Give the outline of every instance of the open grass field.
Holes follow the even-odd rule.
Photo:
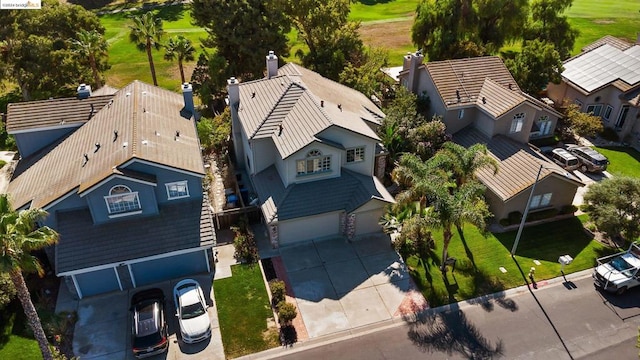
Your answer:
[[[0,310],[0,359],[27,360],[42,358],[37,342],[33,338],[29,338],[26,331],[27,323],[21,306],[16,300]]]
[[[608,166],[607,171],[615,176],[626,176],[640,178],[640,152],[632,148],[626,147],[596,147],[595,149],[609,159],[610,163]]]

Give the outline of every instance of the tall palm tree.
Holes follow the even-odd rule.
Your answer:
[[[157,81],[154,63],[153,64],[152,48],[159,50],[161,46],[161,40],[164,34],[162,22],[162,19],[155,17],[152,12],[148,12],[141,15],[132,17],[133,25],[129,26],[130,30],[129,41],[135,43],[137,48],[141,51],[146,51],[147,54],[154,85],[157,86]]]
[[[37,223],[48,215],[45,210],[39,209],[33,209],[18,211],[13,210],[6,194],[0,194],[0,271],[8,273],[17,291],[17,295],[21,303],[30,326],[38,343],[44,359],[47,360],[54,359],[37,312],[31,300],[29,291],[26,285],[22,272],[36,272],[42,276],[43,269],[37,258],[33,256],[31,252],[56,243],[59,235],[53,230],[45,226],[40,228]]]
[[[195,50],[190,40],[181,35],[171,38],[170,38],[165,46],[165,53],[164,58],[167,60],[172,61],[177,59],[181,77],[181,81],[184,85],[185,81],[185,77],[183,67],[183,61],[191,61],[195,60],[194,54]]]
[[[456,183],[460,186],[470,180],[475,179],[475,172],[480,169],[489,168],[496,174],[499,168],[498,163],[494,158],[489,155],[486,145],[482,144],[475,144],[467,148],[452,142],[445,142],[442,147],[430,161],[435,166],[444,168],[451,171],[456,179]]]
[[[87,59],[91,68],[96,88],[100,88],[102,84],[98,68],[99,59],[107,56],[108,44],[103,35],[95,30],[89,31],[82,29],[77,34],[77,39],[70,40],[72,48],[75,52],[83,58]]]

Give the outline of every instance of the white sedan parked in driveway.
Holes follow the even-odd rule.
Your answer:
[[[211,329],[209,316],[206,310],[208,306],[206,304],[203,292],[197,281],[190,279],[185,279],[176,284],[173,291],[176,308],[176,316],[178,317],[180,330],[182,339],[185,343],[195,343],[206,339],[211,336]]]

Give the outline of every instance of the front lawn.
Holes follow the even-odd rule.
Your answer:
[[[513,260],[510,253],[517,231],[499,234],[489,234],[485,236],[473,226],[467,225],[464,229],[464,243],[456,231],[449,248],[449,256],[457,259],[455,271],[447,273],[446,279],[442,277],[439,267],[441,259],[441,231],[434,232],[437,247],[429,258],[423,260],[413,256],[406,260],[415,282],[432,307],[460,301],[519,286],[525,283],[523,276],[527,275],[531,267],[536,267],[535,276],[536,281],[553,278],[561,275],[558,257],[562,255],[571,255],[574,259],[573,263],[565,267],[566,274],[594,267],[595,259],[615,251],[594,240],[583,230],[583,224],[587,219],[587,215],[578,217],[526,228],[523,231],[516,255],[517,264]],[[504,274],[499,267],[504,267],[508,271]],[[535,265],[534,260],[538,260],[541,265]]]
[[[630,147],[596,147],[595,149],[609,159],[610,163],[607,168],[607,171],[614,175],[621,176],[626,176],[640,178],[640,152]]]
[[[0,310],[0,359],[25,360],[38,359],[42,358],[38,343],[28,334],[26,318],[21,306],[17,300],[15,300],[4,308]]]
[[[217,307],[222,341],[227,358],[233,358],[262,351],[271,348],[279,346],[279,334],[276,327],[268,327],[267,322],[273,315],[259,265],[233,265],[232,270],[232,277],[214,281],[214,291]]]

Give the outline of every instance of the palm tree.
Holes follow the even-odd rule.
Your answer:
[[[82,29],[77,34],[77,39],[70,40],[72,48],[79,56],[87,59],[91,68],[96,88],[101,88],[102,83],[98,69],[98,60],[107,56],[108,44],[102,35],[96,30],[89,31]]]
[[[184,85],[185,79],[183,67],[183,61],[191,61],[195,60],[194,54],[195,50],[190,40],[181,35],[174,37],[169,39],[165,47],[166,51],[164,57],[167,60],[172,61],[177,59],[181,77],[181,80]]]
[[[30,326],[38,343],[44,359],[47,360],[54,359],[37,312],[31,300],[29,291],[26,285],[22,272],[37,272],[39,276],[43,274],[43,269],[37,258],[31,255],[31,251],[41,249],[58,241],[58,234],[53,230],[47,227],[38,227],[38,222],[48,215],[45,210],[39,209],[33,209],[18,211],[13,210],[6,194],[0,194],[0,226],[1,232],[0,271],[8,273],[17,291],[17,295],[21,303]]]
[[[455,177],[457,185],[460,186],[470,180],[475,179],[475,172],[481,169],[488,168],[493,170],[495,175],[498,171],[498,162],[488,154],[488,150],[486,145],[478,143],[467,148],[452,142],[446,142],[431,160],[433,166],[442,167],[451,171]]]
[[[130,42],[135,43],[137,48],[141,51],[146,51],[147,54],[154,85],[157,86],[156,74],[151,51],[152,47],[159,51],[161,45],[161,39],[164,34],[162,20],[154,16],[152,12],[148,12],[138,16],[134,16],[132,19],[133,23],[130,27],[130,31],[129,38]]]

